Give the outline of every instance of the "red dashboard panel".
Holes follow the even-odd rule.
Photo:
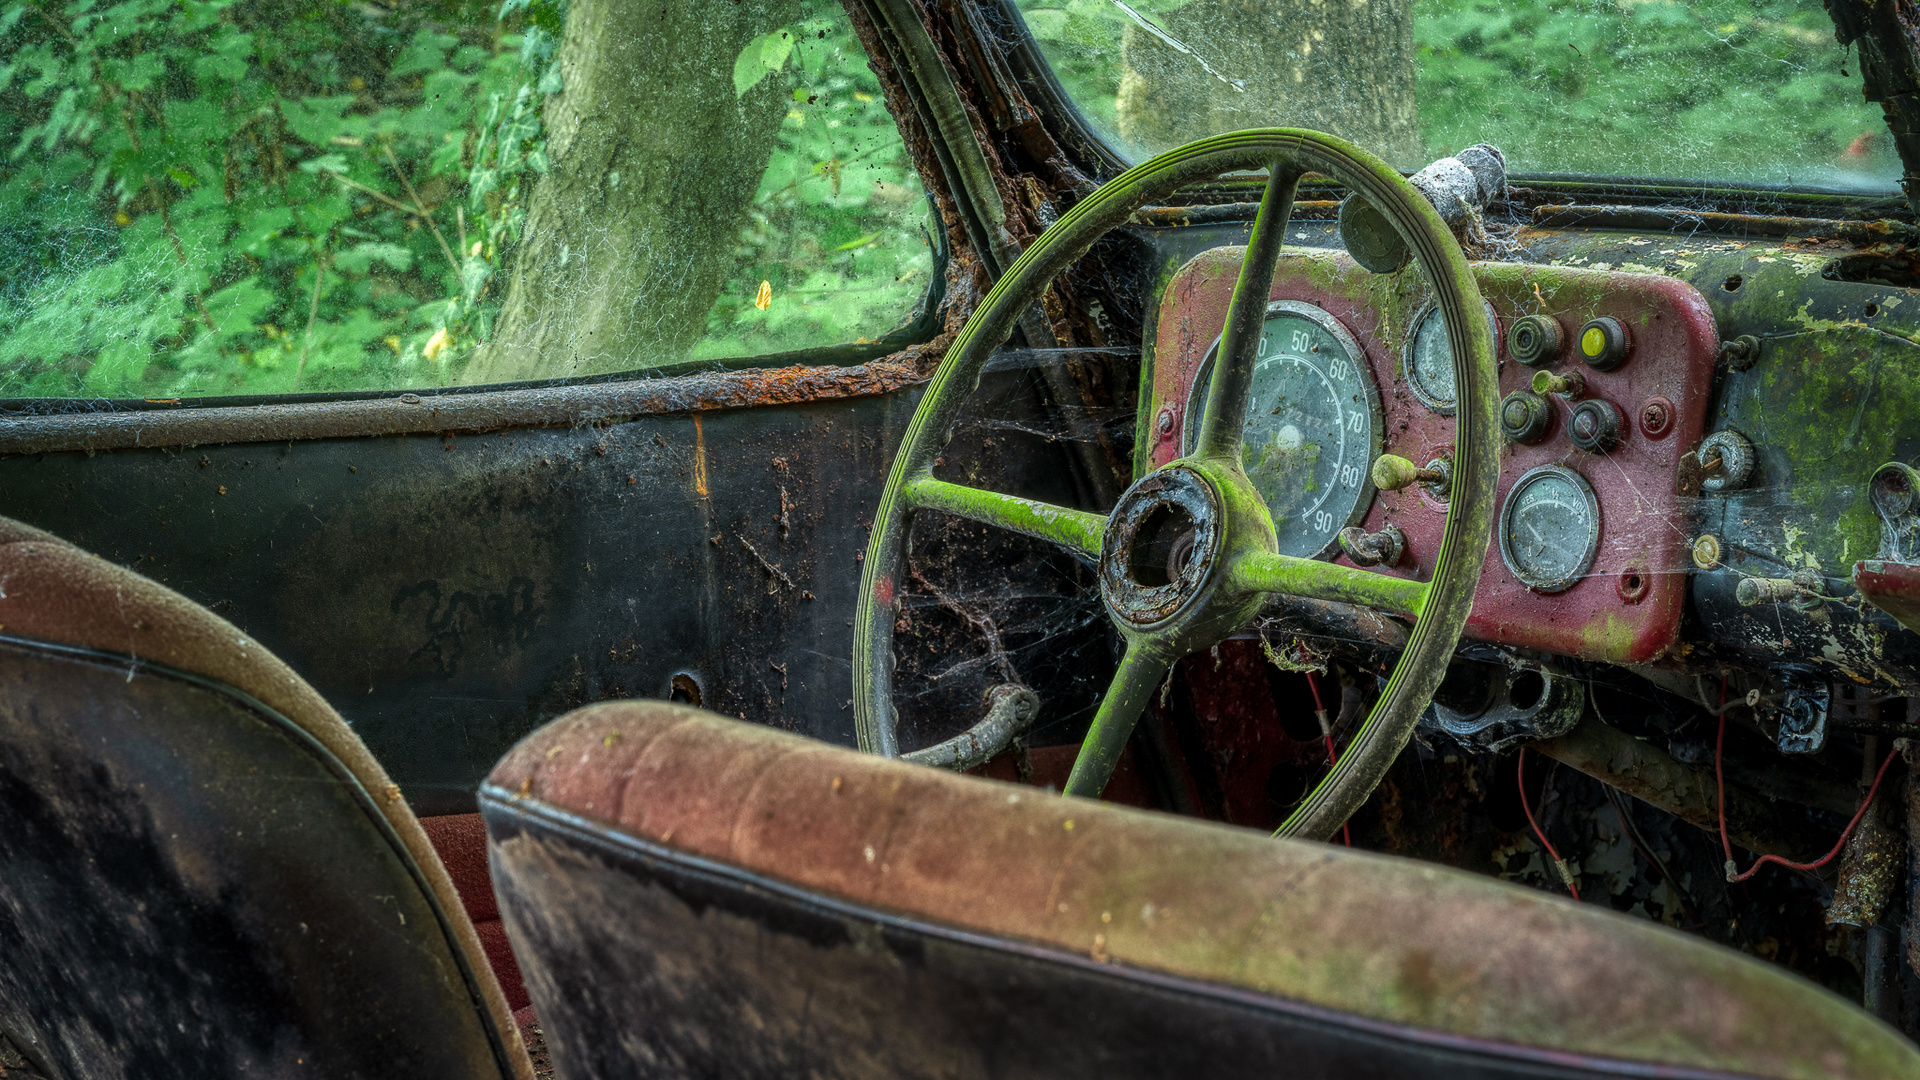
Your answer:
[[[1676,641],[1690,566],[1690,515],[1676,488],[1678,461],[1702,439],[1719,340],[1706,302],[1690,285],[1665,276],[1588,268],[1474,263],[1481,292],[1496,313],[1501,393],[1526,389],[1537,370],[1581,374],[1587,385],[1583,399],[1600,398],[1617,406],[1624,418],[1622,441],[1604,453],[1582,452],[1568,438],[1569,413],[1578,402],[1549,396],[1554,416],[1546,438],[1532,445],[1503,442],[1497,506],[1503,506],[1515,481],[1537,465],[1558,464],[1578,472],[1593,489],[1600,511],[1598,552],[1587,574],[1559,593],[1536,592],[1513,576],[1495,542],[1489,546],[1467,634],[1479,640],[1615,663],[1647,662]],[[1384,411],[1382,451],[1423,463],[1451,454],[1455,420],[1428,409],[1409,388],[1404,367],[1408,340],[1432,293],[1416,267],[1391,276],[1362,271],[1343,253],[1314,251],[1283,256],[1270,298],[1311,303],[1331,314],[1362,344]],[[1198,255],[1175,276],[1162,301],[1154,353],[1151,460],[1157,467],[1180,456],[1191,381],[1219,334],[1243,249],[1223,248]],[[1397,567],[1374,570],[1426,581],[1443,531],[1445,504],[1417,486],[1374,495],[1363,526],[1371,532],[1394,523],[1407,534],[1407,552]],[[1514,320],[1533,315],[1552,316],[1563,331],[1558,359],[1537,369],[1509,358],[1505,338]],[[1576,358],[1576,339],[1584,322],[1609,315],[1628,330],[1627,362],[1611,372],[1594,370]]]

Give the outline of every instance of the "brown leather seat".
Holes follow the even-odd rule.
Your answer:
[[[529,736],[503,759],[482,791],[497,891],[557,1068],[573,1080],[643,1075],[893,1077],[1037,1076],[1540,1077],[1746,1076],[1830,1080],[1920,1076],[1920,1053],[1900,1035],[1842,999],[1776,967],[1638,919],[1446,868],[1119,807],[893,762],[661,702],[620,702],[582,708]]]
[[[527,1053],[452,885],[405,800],[339,716],[298,676],[238,629],[165,588],[28,527],[0,519],[0,1040],[49,1078],[138,1077],[532,1077]]]

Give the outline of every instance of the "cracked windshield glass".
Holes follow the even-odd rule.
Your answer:
[[[844,8],[830,0],[617,4],[558,0],[447,0],[391,6],[335,0],[46,0],[0,3],[0,397],[148,399],[445,387],[693,366],[810,350],[809,362],[850,362],[917,338],[939,255],[926,232],[927,201]]]
[[[1836,43],[1832,21],[1820,4],[1779,0],[1614,0],[1559,3],[1542,0],[1289,0],[1018,0],[1017,6],[1054,75],[1093,129],[1124,155],[1137,160],[1206,135],[1250,127],[1299,126],[1340,134],[1409,171],[1475,143],[1497,144],[1514,173],[1550,173],[1760,182],[1848,190],[1893,191],[1900,167],[1878,107],[1863,102],[1856,56]]]

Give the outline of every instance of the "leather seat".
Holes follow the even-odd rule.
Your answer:
[[[1758,1077],[1833,1080],[1920,1076],[1920,1053],[1900,1035],[1844,1000],[1779,968],[1641,920],[1448,868],[1086,801],[868,756],[663,702],[619,702],[579,709],[531,735],[501,760],[481,793],[497,892],[557,1069],[572,1080],[637,1076],[1008,1077]]]
[[[11,1053],[51,1080],[133,1077],[530,1078],[533,1071],[502,994],[445,871],[404,799],[340,717],[298,676],[238,629],[169,590],[33,529],[0,518],[0,1063]]]

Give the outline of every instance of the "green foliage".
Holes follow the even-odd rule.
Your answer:
[[[0,396],[152,398],[417,387],[457,382],[463,360],[494,333],[534,184],[547,167],[541,108],[561,87],[555,56],[565,0],[424,0],[392,9],[340,0],[0,0]],[[756,40],[734,69],[740,89],[770,78],[790,80],[794,103],[736,254],[740,268],[712,313],[697,358],[748,356],[878,336],[912,310],[931,271],[921,190],[843,10],[832,0],[807,0],[801,21]],[[773,295],[765,309],[753,303],[763,280]]]
[[[557,14],[519,11],[497,21],[485,0],[438,0],[393,13],[337,0],[301,3],[284,0],[73,0],[10,6],[0,18],[0,145],[9,155],[0,172],[0,395],[179,397],[421,385],[446,378],[434,337],[484,323],[484,293],[500,241],[512,237],[516,178],[539,163],[528,151],[524,100]]]
[[[1788,0],[1655,0],[1626,4],[1602,0],[1514,3],[1485,0],[1417,0],[1415,24],[1422,133],[1431,151],[1448,153],[1474,141],[1494,141],[1506,151],[1511,168],[1536,171],[1719,178],[1884,189],[1898,179],[1898,164],[1878,108],[1863,102],[1858,69],[1835,41],[1831,20],[1821,6]]]
[[[764,41],[784,38],[790,50],[752,79],[784,78],[792,100],[767,171],[762,176],[736,253],[737,269],[708,316],[707,336],[693,350],[693,359],[759,355],[833,343],[875,340],[908,315],[929,285],[934,262],[923,224],[927,217],[924,194],[875,78],[838,0],[806,0],[800,21],[748,43],[734,67],[736,88],[740,86],[742,63],[767,64]],[[768,307],[756,306],[762,281],[768,283]]]
[[[1430,160],[1482,140],[1500,145],[1515,171],[1706,178],[1889,190],[1899,170],[1878,108],[1862,101],[1858,69],[1834,40],[1831,22],[1819,3],[1789,0],[1412,0],[1420,131]],[[1018,6],[1065,89],[1097,129],[1113,133],[1125,34],[1143,31],[1113,0],[1019,0]],[[1189,6],[1188,0],[1129,5],[1150,18]],[[1204,59],[1209,42],[1197,37],[1190,44]],[[1358,55],[1350,61],[1361,71],[1372,58]],[[1394,163],[1412,169],[1423,160]]]

